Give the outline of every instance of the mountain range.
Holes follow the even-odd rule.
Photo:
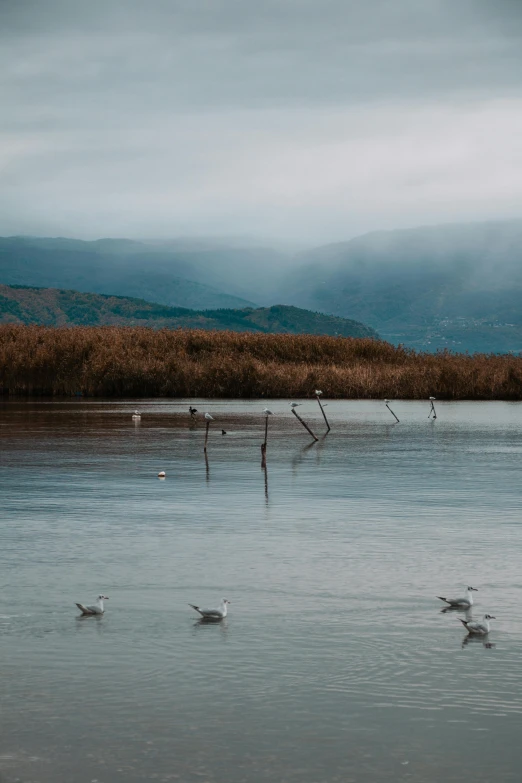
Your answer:
[[[420,227],[406,230],[375,232],[344,242],[295,253],[244,240],[180,239],[164,242],[105,239],[89,242],[60,238],[12,237],[0,239],[0,283],[14,285],[38,286],[139,298],[161,305],[201,310],[226,308],[236,310],[272,305],[277,302],[361,322],[378,332],[386,340],[429,351],[444,347],[456,351],[521,352],[522,344],[522,220]]]

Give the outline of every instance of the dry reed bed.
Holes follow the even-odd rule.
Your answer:
[[[18,395],[75,395],[114,397],[211,397],[250,398],[307,397],[318,387],[330,398],[383,398],[421,399],[433,395],[440,399],[522,399],[522,359],[514,356],[481,355],[425,354],[373,340],[304,335],[260,334],[195,330],[156,330],[140,327],[51,327],[4,325],[0,327],[0,393]]]

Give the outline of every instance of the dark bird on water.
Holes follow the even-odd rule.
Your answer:
[[[189,406],[189,411],[191,416],[193,416],[197,413],[197,409],[191,406]]]
[[[226,435],[227,433],[226,431],[222,429],[222,435]]]

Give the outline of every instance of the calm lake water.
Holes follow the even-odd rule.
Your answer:
[[[0,780],[38,783],[166,781],[305,783],[412,781],[416,783],[520,781],[522,712],[522,403],[437,403],[438,420],[428,421],[429,403],[397,402],[392,405],[401,421],[396,425],[381,401],[331,402],[326,410],[333,428],[328,437],[316,403],[308,400],[298,410],[322,438],[313,446],[284,401],[196,401],[196,408],[213,413],[207,464],[203,455],[204,421],[190,424],[187,401],[90,401],[0,402]],[[456,613],[443,613],[436,595],[460,594],[468,583],[478,588],[474,615],[495,614],[489,639],[463,644],[465,633]],[[201,624],[188,603],[215,606],[223,596],[231,601],[229,616],[220,624]],[[79,619],[75,601],[92,603],[101,591],[110,597],[104,617]],[[266,403],[276,414],[270,420],[266,473],[259,464],[264,422],[260,413]],[[135,406],[143,412],[140,425],[130,419]]]

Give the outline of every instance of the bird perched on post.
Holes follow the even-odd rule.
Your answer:
[[[273,412],[271,411],[267,408],[266,408],[263,410],[263,414],[266,416],[273,415]]]
[[[293,409],[300,406],[301,405],[303,404],[291,403],[290,407]]]
[[[215,419],[207,412],[206,412],[204,416],[207,421],[211,421]]]
[[[320,396],[324,393],[320,390],[315,390],[315,394],[316,396]]]

